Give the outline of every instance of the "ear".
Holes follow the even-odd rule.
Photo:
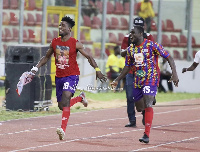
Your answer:
[[[72,28],[69,27],[69,31],[71,32]]]

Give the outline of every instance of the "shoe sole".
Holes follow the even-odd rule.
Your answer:
[[[148,143],[150,142],[148,141],[144,141],[143,139],[139,139],[139,141],[147,144]]]
[[[61,131],[59,130],[61,129],[57,129],[57,131],[56,131],[59,136],[60,141],[61,140],[64,140],[64,137]]]

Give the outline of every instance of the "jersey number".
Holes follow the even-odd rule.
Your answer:
[[[68,89],[69,85],[69,82],[65,82],[63,88],[64,89]]]

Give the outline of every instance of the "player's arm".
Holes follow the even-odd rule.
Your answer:
[[[115,88],[120,80],[124,78],[129,72],[131,68],[130,66],[124,66],[123,70],[122,71],[118,77],[110,84],[112,87],[113,88]]]
[[[96,70],[96,78],[99,78],[101,82],[106,81],[107,80],[106,76],[102,74],[100,69],[98,67],[93,57],[90,55],[85,51],[84,50],[83,44],[77,41],[76,44],[76,50],[77,48],[79,52],[88,59],[88,61],[92,67]]]
[[[193,64],[188,68],[184,68],[182,69],[182,73],[186,72],[187,71],[192,71],[197,67],[199,63],[193,62]]]
[[[169,55],[166,59],[168,62],[170,66],[172,71],[172,75],[170,81],[169,79],[170,83],[172,80],[174,84],[177,88],[178,87],[178,83],[179,81],[176,69],[175,63],[172,57]]]
[[[51,57],[54,52],[52,45],[50,43],[50,46],[45,56],[42,57],[36,66],[31,69],[32,72],[35,73],[37,72],[39,68],[47,63],[47,62]]]
[[[125,57],[127,53],[128,43],[128,37],[124,37],[122,42],[121,49],[121,56],[124,57]]]

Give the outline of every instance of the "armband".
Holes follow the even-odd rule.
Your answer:
[[[96,66],[95,71],[102,71],[97,67]]]
[[[33,66],[33,69],[32,67],[31,71],[35,71],[38,72],[38,68]]]

